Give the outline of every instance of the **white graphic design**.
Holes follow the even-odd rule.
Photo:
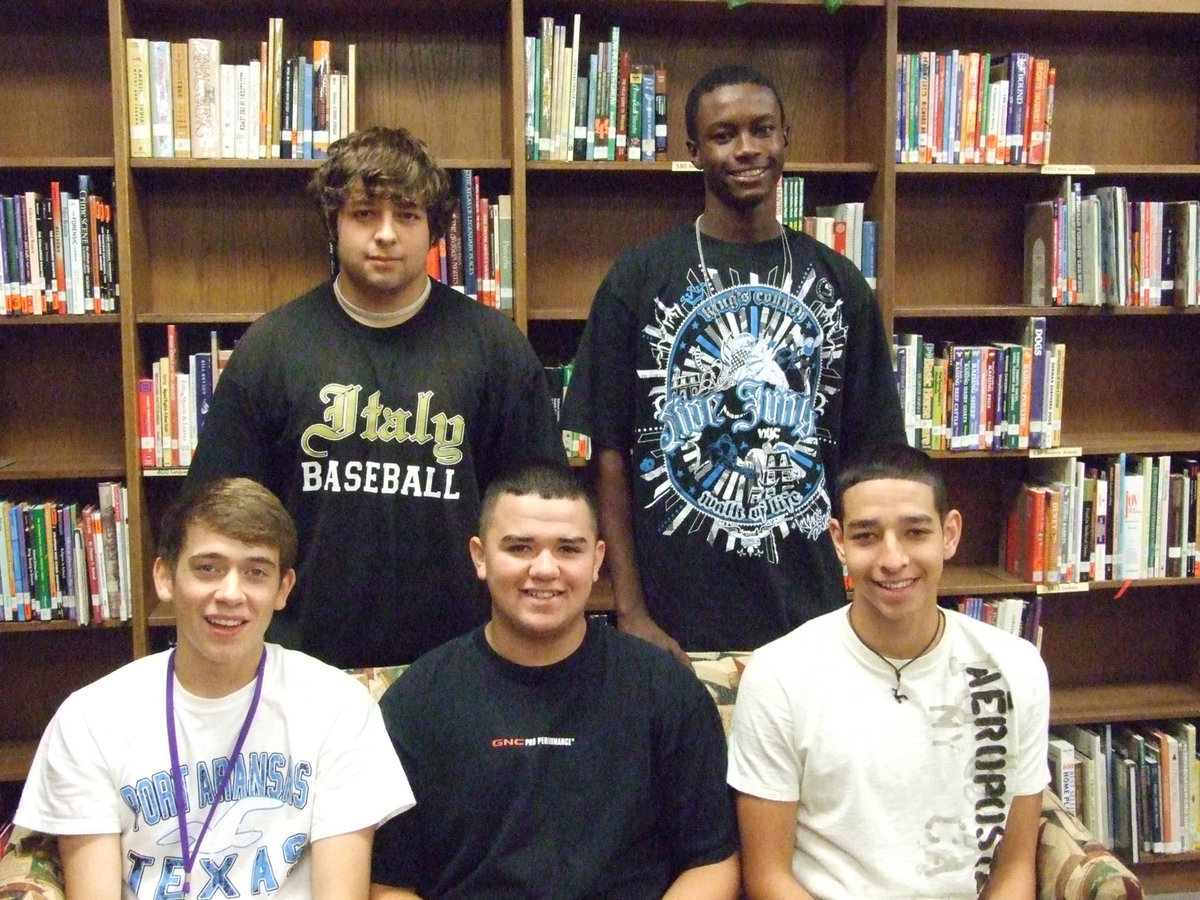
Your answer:
[[[657,368],[638,372],[649,384],[659,428],[641,434],[640,476],[655,486],[651,507],[662,513],[658,528],[663,534],[704,529],[709,543],[737,553],[777,559],[776,541],[796,531],[814,540],[829,527],[830,503],[818,443],[829,438],[818,426],[826,402],[840,390],[840,367],[834,364],[844,353],[846,331],[842,316],[842,299],[835,295],[830,283],[810,269],[792,291],[790,272],[781,286],[763,282],[753,272],[745,285],[730,271],[730,285],[710,295],[698,274],[690,273],[692,283],[676,305],[656,300],[656,324],[644,328]]]

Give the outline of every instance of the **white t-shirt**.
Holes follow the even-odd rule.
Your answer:
[[[225,793],[215,810],[191,874],[191,896],[312,898],[309,843],[381,823],[414,805],[412,793],[374,702],[365,688],[348,675],[309,656],[269,644],[261,700]],[[137,660],[72,694],[60,707],[41,739],[15,819],[18,824],[50,834],[122,834],[124,899],[178,896],[184,881],[166,726],[165,691],[167,652]],[[189,694],[176,683],[174,692],[180,765],[184,772],[189,840],[195,843],[251,702],[254,683],[220,699],[205,699]]]
[[[1047,672],[1033,644],[948,610],[945,631],[937,646],[902,670],[900,703],[893,697],[896,673],[852,634],[844,608],[815,619],[755,652],[742,677],[732,723],[728,780],[736,790],[763,799],[799,802],[792,870],[802,886],[820,900],[860,900],[864,898],[975,897],[987,875],[1013,797],[1039,793],[1048,781],[1046,754],[1049,700]]]

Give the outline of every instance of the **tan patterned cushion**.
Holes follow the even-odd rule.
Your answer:
[[[1056,795],[1048,789],[1043,792],[1043,804],[1037,855],[1038,900],[1143,900],[1143,892],[1136,877],[1120,860],[1095,839],[1074,816],[1067,812]]]
[[[0,862],[0,900],[64,900],[61,867],[57,851],[57,841],[52,837],[15,826]]]

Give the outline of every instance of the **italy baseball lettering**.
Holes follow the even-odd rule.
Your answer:
[[[460,415],[448,416],[443,412],[431,413],[432,391],[419,392],[416,412],[400,408],[392,409],[381,404],[379,391],[372,392],[360,414],[359,409],[360,385],[328,384],[322,388],[319,395],[322,402],[327,404],[324,413],[325,424],[315,424],[306,429],[301,438],[301,447],[308,456],[322,458],[329,453],[314,446],[314,440],[340,441],[355,435],[358,418],[365,422],[357,436],[367,441],[413,442],[421,445],[433,441],[433,457],[442,465],[453,465],[462,460],[461,445],[464,439],[465,423]]]

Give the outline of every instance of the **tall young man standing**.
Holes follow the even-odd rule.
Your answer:
[[[272,636],[340,667],[402,663],[486,620],[487,605],[466,552],[484,490],[496,472],[532,460],[562,460],[563,450],[541,365],[529,344],[510,320],[425,275],[425,254],[446,230],[455,204],[448,177],[419,139],[403,129],[370,128],[335,143],[309,186],[324,216],[339,268],[336,278],[263,317],[249,329],[222,373],[189,475],[189,484],[224,475],[247,475],[273,488],[296,519],[300,535],[299,576],[291,612],[278,618]]]
[[[962,527],[961,514],[949,508],[942,476],[923,452],[899,443],[885,447],[843,469],[839,480],[840,516],[831,523],[832,537],[855,585],[852,602],[757,650],[742,676],[730,739],[729,784],[736,789],[746,891],[751,900],[859,900],[866,897],[928,897],[1033,900],[1041,793],[1049,778],[1046,760],[1049,700],[1047,672],[1033,644],[936,604],[943,563],[956,551]]]
[[[725,745],[716,706],[698,680],[655,647],[585,619],[585,607],[605,552],[593,504],[567,469],[533,466],[490,484],[470,554],[491,595],[492,615],[488,624],[425,655],[388,689],[380,703],[386,724],[419,798],[417,808],[381,831],[374,851],[372,900],[411,898],[618,898],[629,900],[734,900],[737,894],[736,836],[730,795],[724,783]]]
[[[367,900],[371,845],[376,825],[413,805],[412,794],[369,693],[349,676],[300,653],[264,643],[264,633],[275,612],[284,607],[295,580],[296,531],[290,517],[270,491],[247,479],[222,479],[183,496],[165,518],[153,575],[159,598],[175,609],[177,648],[139,659],[69,696],[52,720],[37,751],[16,817],[17,824],[59,836],[67,898],[78,900],[271,896],[296,900]]]
[[[697,219],[623,255],[610,270],[594,299],[563,413],[563,426],[590,434],[597,452],[593,463],[620,627],[681,654],[686,650],[751,649],[844,602],[842,573],[828,534],[831,482],[848,447],[903,437],[902,420],[882,321],[871,291],[851,262],[813,239],[780,226],[776,218],[776,185],[783,170],[789,131],[777,90],[769,80],[748,67],[726,66],[707,72],[689,93],[686,114],[689,154],[703,174],[706,205]]]

